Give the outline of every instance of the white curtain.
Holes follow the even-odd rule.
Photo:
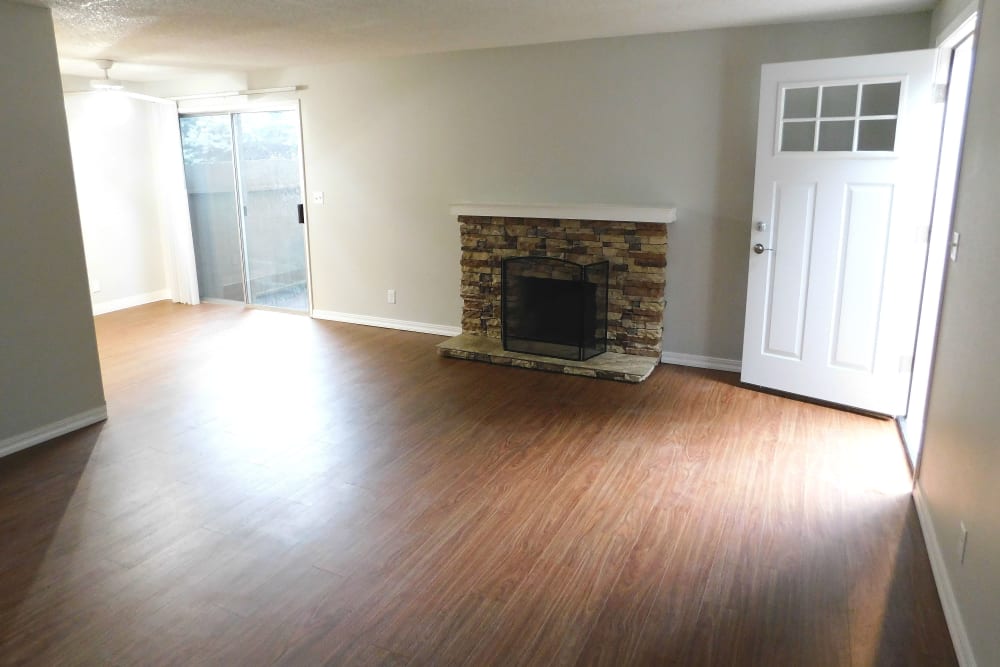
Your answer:
[[[163,231],[166,277],[172,300],[179,303],[196,304],[200,302],[191,225],[183,164],[177,105],[160,101],[156,106],[156,121],[154,129],[154,156],[161,225]]]

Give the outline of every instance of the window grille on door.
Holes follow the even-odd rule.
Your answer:
[[[785,153],[804,152],[890,152],[894,151],[902,80],[861,83],[781,87],[781,112],[779,141],[780,151]]]

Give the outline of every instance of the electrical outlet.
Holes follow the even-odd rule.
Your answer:
[[[91,293],[99,293],[101,290],[101,285],[99,280],[94,279],[90,281],[90,287]]]
[[[392,304],[396,304],[396,290],[392,289],[387,289],[387,303]]]
[[[317,204],[324,204],[325,200],[325,195],[323,191],[313,191],[312,196],[312,203]]]
[[[958,544],[958,552],[960,564],[964,564],[966,553],[968,536],[968,532],[963,520],[960,524],[960,534]]]
[[[960,232],[954,231],[952,235],[949,252],[951,261],[953,262],[957,262],[960,240]]]

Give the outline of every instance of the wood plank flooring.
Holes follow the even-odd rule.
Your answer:
[[[731,374],[661,365],[643,385],[630,385],[438,358],[433,336],[314,321],[302,316],[210,305],[187,307],[162,302],[96,318],[110,417],[108,422],[0,460],[0,664],[75,665],[840,665],[955,665],[955,660],[911,499],[908,471],[893,423],[744,389]]]

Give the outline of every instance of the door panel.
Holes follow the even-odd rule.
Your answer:
[[[298,208],[303,201],[301,191],[298,114],[293,111],[263,111],[234,114],[234,123],[240,190],[243,203],[248,303],[305,311],[308,307],[304,224],[300,224]]]
[[[846,189],[846,198],[839,271],[839,296],[833,326],[834,339],[831,364],[847,369],[861,370],[869,373],[873,371],[883,291],[893,185],[865,185],[849,184]]]
[[[234,160],[230,119],[228,115],[180,117],[184,166],[194,246],[199,293],[203,299],[244,302],[242,245],[235,180],[233,176]]]
[[[801,184],[790,183],[775,185],[774,247],[776,251],[768,257],[772,266],[770,279],[771,287],[770,291],[771,297],[768,302],[767,353],[797,359],[801,358],[805,319],[806,301],[806,291],[815,208],[816,183]]]
[[[912,352],[926,246],[918,233],[929,221],[943,104],[935,103],[932,87],[937,52],[931,50],[763,66],[762,71],[753,221],[750,243],[762,252],[750,252],[742,378],[744,382],[891,415],[904,414],[909,383],[908,357]]]

